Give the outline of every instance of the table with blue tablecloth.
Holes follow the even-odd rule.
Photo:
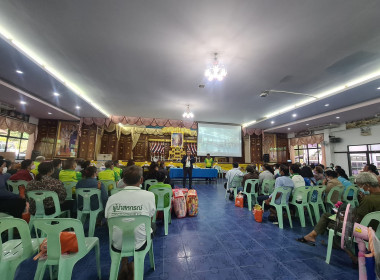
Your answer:
[[[193,168],[192,174],[192,178],[205,178],[203,179],[210,178],[217,178],[218,174],[218,172],[216,169],[212,168]],[[170,168],[169,174],[171,179],[182,178],[183,178],[183,168]]]

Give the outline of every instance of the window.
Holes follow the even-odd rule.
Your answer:
[[[357,175],[363,168],[367,164],[374,164],[380,170],[380,144],[366,144],[364,145],[352,145],[348,146],[348,158],[350,170],[350,175]]]
[[[29,134],[24,132],[24,133],[17,132],[8,130],[9,129],[0,129],[0,152],[15,152],[16,154],[16,159],[18,160],[25,159]]]
[[[296,162],[300,162],[301,164],[305,163],[308,165],[312,164],[316,165],[322,162],[322,154],[321,145],[319,144],[306,144],[308,145],[304,145],[294,146],[295,154],[295,160]]]

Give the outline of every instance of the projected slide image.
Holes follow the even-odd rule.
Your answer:
[[[198,126],[198,149],[197,154],[202,156],[209,153],[213,156],[226,156],[241,157],[242,150],[241,147],[242,144],[241,139],[241,126],[222,125],[199,123]]]

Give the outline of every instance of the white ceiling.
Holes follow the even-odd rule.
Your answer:
[[[109,114],[177,119],[181,117],[186,104],[190,104],[197,121],[241,123],[259,119],[268,114],[305,99],[305,97],[289,95],[271,95],[266,98],[259,97],[261,90],[276,89],[316,94],[346,83],[360,76],[380,71],[380,2],[367,0],[305,0],[189,1],[180,0],[142,1],[102,1],[98,0],[66,1],[20,1],[2,0],[0,4],[0,29],[6,30],[82,91]],[[13,69],[17,56],[7,56],[5,51],[0,53],[1,61],[6,57],[9,62],[0,68],[0,77],[27,90],[45,100],[49,100],[55,81],[45,82],[46,76],[39,79],[21,80],[15,77]],[[375,80],[372,91],[360,85],[340,100],[333,97],[320,102],[332,103],[332,107],[322,110],[331,110],[373,98],[378,94]],[[221,61],[226,67],[229,74],[223,82],[207,82],[203,76],[204,69],[211,61],[213,52],[218,52]],[[78,116],[102,116],[94,108],[86,107],[77,112],[62,104],[62,108]],[[61,85],[73,104],[81,101]],[[276,119],[276,124],[287,122],[286,117]],[[266,125],[259,123],[254,127],[269,128],[268,120]],[[305,117],[312,112],[309,107],[305,112]],[[206,84],[204,89],[199,89],[198,84]]]

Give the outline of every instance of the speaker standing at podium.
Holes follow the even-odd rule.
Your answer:
[[[183,170],[183,187],[185,187],[187,174],[189,175],[189,189],[193,188],[192,187],[192,177],[193,163],[195,163],[195,159],[194,156],[192,156],[190,151],[188,150],[186,155],[182,158]]]

